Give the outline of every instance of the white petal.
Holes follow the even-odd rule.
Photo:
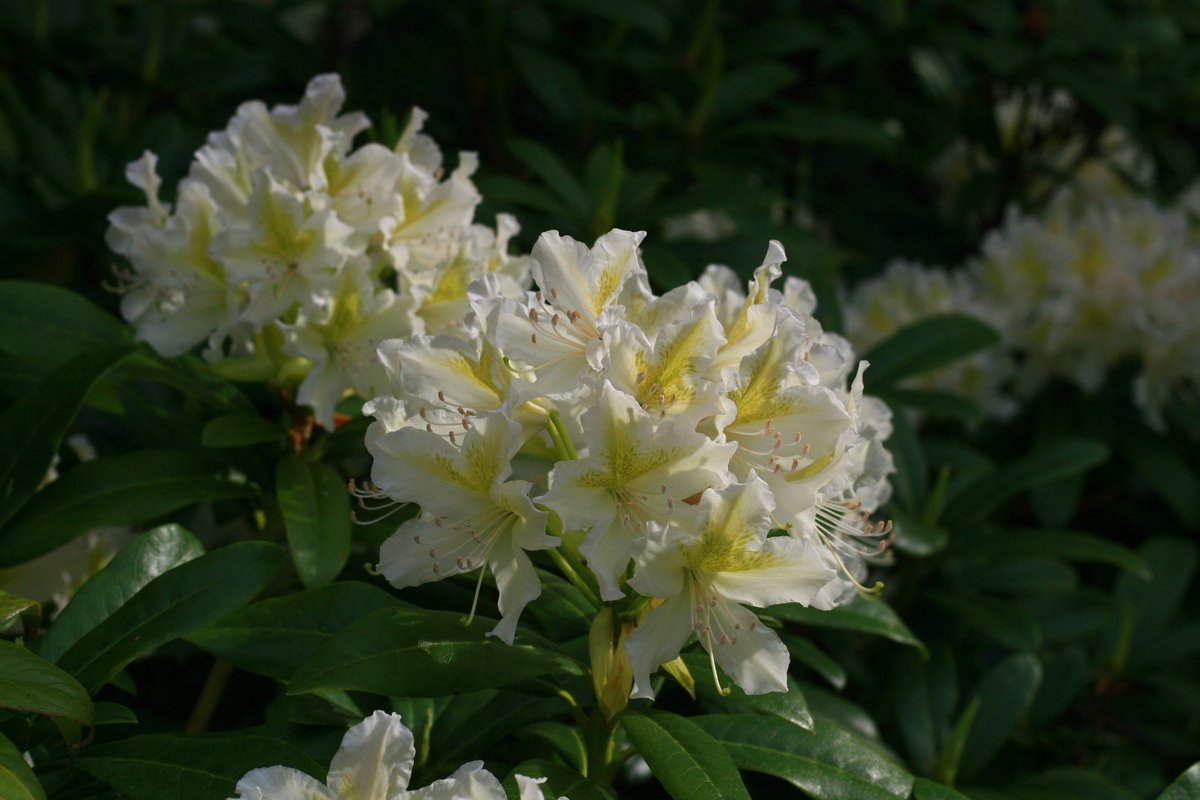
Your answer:
[[[298,770],[281,765],[252,770],[237,782],[238,800],[334,800],[335,796],[320,782]]]
[[[388,798],[388,800],[506,800],[506,795],[502,785],[494,775],[483,768],[483,761],[476,761],[465,764],[449,777],[438,781],[422,789],[399,793]]]
[[[498,638],[508,644],[512,644],[519,616],[528,603],[537,598],[541,592],[541,585],[531,561],[524,551],[514,545],[509,538],[505,537],[495,543],[489,557],[489,564],[495,578],[499,592],[498,605],[502,619],[489,634]]]
[[[740,625],[740,630],[724,641],[714,644],[713,654],[718,665],[748,694],[760,694],[779,691],[787,691],[787,670],[790,659],[789,652],[776,633],[758,622],[757,617],[751,612],[733,603],[723,603],[724,609],[735,625]],[[707,649],[710,644],[702,638]]]
[[[343,738],[341,746],[331,762],[328,780],[331,790],[340,798],[352,798],[356,800],[388,800],[407,787],[415,757],[414,739],[410,730],[402,724],[400,715],[377,710],[370,716],[350,729]]]
[[[690,593],[681,592],[651,611],[625,641],[625,646],[634,677],[632,698],[654,698],[650,677],[660,665],[675,658],[693,631]]]
[[[749,570],[720,572],[713,575],[711,581],[715,589],[724,596],[736,602],[761,607],[782,603],[796,602],[808,605],[821,589],[836,579],[838,574],[821,559],[810,543],[787,536],[776,536],[768,539],[761,551],[769,556],[762,566]]]

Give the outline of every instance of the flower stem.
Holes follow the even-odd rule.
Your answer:
[[[603,603],[585,579],[575,564],[563,553],[561,548],[551,548],[546,551],[566,579],[580,591],[588,601],[597,610],[603,607]]]
[[[549,424],[548,428],[559,452],[565,460],[574,460],[578,458],[576,450],[562,420],[561,416],[557,410],[550,410],[549,415]]]

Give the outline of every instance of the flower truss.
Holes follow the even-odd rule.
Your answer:
[[[177,355],[204,344],[204,355],[228,376],[296,384],[298,403],[311,407],[320,423],[332,428],[335,406],[349,390],[368,398],[383,392],[388,382],[376,351],[384,339],[453,330],[467,310],[466,285],[484,274],[493,274],[500,288],[516,297],[528,283],[528,259],[507,257],[507,245],[518,228],[512,216],[500,215],[494,230],[471,222],[481,197],[470,180],[478,161],[473,153],[460,153],[457,169],[444,176],[440,149],[420,130],[427,115],[414,107],[406,129],[393,149],[370,143],[353,149],[353,139],[370,125],[361,113],[339,114],[345,95],[336,74],[312,79],[299,105],[268,108],[259,101],[243,103],[225,129],[211,134],[176,190],[173,206],[161,200],[156,156],[149,152],[128,167],[127,178],[146,195],[146,206],[120,208],[110,216],[109,244],[130,266],[120,273],[121,310],[143,339],[164,355]]]
[[[412,732],[401,722],[400,714],[377,711],[347,731],[332,761],[327,778],[324,783],[296,769],[280,766],[255,769],[245,775],[236,786],[238,797],[231,800],[505,800],[506,794],[499,780],[478,761],[466,763],[449,777],[417,790],[407,790],[416,754]],[[517,775],[521,800],[542,800],[543,796],[536,780]]]
[[[719,666],[748,693],[786,690],[787,650],[748,608],[793,601],[827,610],[863,590],[867,562],[884,551],[890,527],[869,518],[888,495],[890,411],[863,393],[863,371],[846,340],[823,330],[811,314],[816,304],[808,285],[790,277],[780,292],[770,285],[780,277],[784,250],[774,241],[745,291],[731,270],[711,266],[701,280],[655,295],[638,252],[644,234],[613,229],[590,246],[554,232],[542,234],[531,254],[536,290],[514,297],[492,273],[468,286],[468,310],[460,323],[438,335],[421,335],[384,342],[379,351],[393,391],[370,401],[364,410],[375,417],[365,440],[374,460],[371,493],[422,508],[383,545],[379,570],[400,588],[476,570],[476,603],[486,569],[495,577],[501,620],[492,633],[511,643],[520,611],[541,593],[529,554],[542,551],[589,596],[640,622],[625,640],[637,696],[651,696],[650,676],[694,635]]]

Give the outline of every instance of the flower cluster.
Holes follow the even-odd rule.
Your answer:
[[[808,285],[791,277],[775,291],[785,253],[774,241],[745,292],[731,269],[711,266],[702,278],[657,297],[652,293],[638,250],[644,234],[613,230],[589,246],[554,232],[543,233],[531,254],[537,290],[513,299],[490,274],[469,286],[469,313],[449,334],[386,341],[379,350],[395,391],[372,400],[364,410],[376,417],[367,434],[375,493],[421,507],[383,546],[378,570],[398,588],[465,573],[491,571],[499,591],[500,622],[491,633],[511,643],[521,610],[541,592],[529,551],[545,550],[589,575],[590,587],[604,602],[623,603],[642,619],[625,641],[637,696],[651,696],[650,673],[675,657],[692,634],[739,686],[752,693],[785,690],[788,654],[778,637],[746,609],[790,601],[828,609],[865,588],[866,559],[883,551],[889,527],[869,516],[887,497],[892,460],[882,444],[890,432],[890,411],[863,393],[863,371],[846,340],[824,331],[812,315],[816,302]]]
[[[843,300],[843,315],[846,334],[856,347],[865,350],[881,342],[908,325],[937,315],[951,313],[966,314],[996,326],[1002,323],[993,307],[984,303],[979,286],[964,272],[939,270],[911,261],[898,259],[889,263],[881,275],[857,284]],[[1016,411],[1016,406],[1004,387],[1012,376],[1015,365],[1010,354],[1000,349],[990,349],[941,369],[915,377],[911,383],[921,389],[961,395],[974,401],[985,415],[1004,419]]]
[[[345,95],[336,74],[312,79],[299,105],[268,108],[259,101],[243,103],[224,130],[211,134],[178,187],[173,207],[161,200],[156,156],[148,152],[126,169],[129,181],[146,193],[146,206],[118,208],[110,217],[109,246],[128,260],[129,269],[121,273],[122,313],[157,351],[171,357],[203,344],[205,357],[234,377],[299,382],[297,402],[311,407],[320,423],[331,428],[335,407],[348,389],[368,399],[383,390],[387,380],[375,352],[383,339],[454,328],[466,310],[466,285],[488,272],[515,295],[528,283],[527,261],[506,256],[508,241],[518,228],[514,219],[502,214],[494,230],[471,222],[480,197],[470,178],[478,163],[473,153],[461,153],[455,171],[443,176],[442,154],[432,139],[420,132],[426,115],[416,107],[394,149],[371,143],[352,150],[353,139],[370,125],[362,113],[339,114]]]
[[[1016,395],[1029,395],[1052,377],[1068,379],[1086,391],[1095,391],[1115,364],[1132,359],[1141,365],[1132,392],[1149,425],[1161,429],[1163,408],[1175,394],[1195,392],[1200,385],[1200,321],[1194,311],[1200,301],[1200,240],[1183,204],[1173,208],[1127,194],[1090,195],[1075,185],[1059,193],[1043,213],[1032,217],[1012,210],[1002,225],[985,238],[979,255],[953,275],[911,264],[892,266],[883,277],[857,287],[848,300],[847,333],[857,346],[868,346],[899,325],[948,310],[971,314],[992,325],[1002,334],[1003,350],[990,352],[930,378],[928,385],[951,389],[979,400],[982,410],[1001,417],[1011,406],[1004,383],[1011,377]],[[1021,363],[1015,371],[1009,357],[1015,354]]]
[[[275,766],[256,769],[246,774],[235,786],[239,796],[230,800],[421,800],[504,800],[507,796],[499,780],[478,761],[466,763],[449,777],[418,790],[407,790],[415,760],[416,752],[413,734],[402,722],[399,714],[377,711],[347,731],[332,761],[327,778],[324,783],[294,768]],[[539,780],[516,775],[521,800],[543,800]]]

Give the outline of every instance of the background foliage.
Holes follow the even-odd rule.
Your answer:
[[[193,150],[247,98],[292,102],[312,74],[337,70],[380,141],[394,140],[411,104],[430,111],[429,130],[446,150],[479,150],[484,212],[516,212],[525,248],[546,228],[589,239],[615,226],[650,230],[644,260],[663,289],[718,261],[748,273],[771,237],[786,244],[790,267],[817,287],[822,321],[838,329],[837,282],[871,275],[893,256],[960,262],[1012,204],[1035,210],[1071,171],[1047,157],[1056,134],[1008,148],[994,121],[995,103],[1020,93],[1063,87],[1079,100],[1064,128],[1102,156],[1101,130],[1116,123],[1153,156],[1160,196],[1177,193],[1200,171],[1200,9],[1188,2],[635,2],[51,2],[19,2],[0,18],[0,251],[6,277],[70,288],[76,295],[7,282],[0,293],[0,486],[0,567],[13,566],[99,526],[136,524],[145,530],[41,636],[36,653],[0,641],[2,670],[54,688],[54,704],[28,708],[14,679],[0,682],[1,732],[0,794],[38,797],[17,751],[42,748],[62,756],[38,776],[50,797],[147,796],[197,762],[211,780],[181,783],[180,797],[220,796],[249,767],[284,762],[318,774],[347,725],[390,696],[428,748],[417,772],[437,778],[470,757],[513,767],[531,758],[557,786],[578,779],[588,745],[566,732],[567,708],[537,690],[540,674],[571,682],[587,622],[569,585],[543,577],[553,601],[535,610],[534,628],[575,652],[532,643],[507,655],[525,693],[496,690],[483,674],[403,685],[324,664],[353,646],[402,648],[411,611],[363,571],[388,527],[345,525],[346,497],[330,488],[367,473],[357,422],[313,439],[303,458],[287,457],[292,411],[263,387],[222,384],[187,359],[166,362],[133,345],[104,286],[113,260],[102,242],[108,211],[138,199],[121,173],[146,148],[160,153],[167,186],[183,173]],[[787,782],[813,797],[944,798],[1154,798],[1200,756],[1200,597],[1194,582],[1200,502],[1195,408],[1175,408],[1166,435],[1149,432],[1117,384],[1092,397],[1055,383],[1003,426],[932,416],[918,430],[897,415],[893,516],[900,532],[884,598],[821,615],[788,606],[772,610],[789,640],[796,688],[784,701],[664,689],[658,711],[629,715],[623,732],[672,795],[698,797],[680,757],[740,767],[751,793],[767,796]],[[959,330],[926,325],[871,356],[881,377],[868,387],[899,405],[923,400],[892,388],[900,378],[962,353]],[[930,166],[960,138],[988,156],[949,198]],[[42,469],[69,431],[86,431],[101,455],[93,467],[64,457],[59,481],[38,492]],[[715,242],[670,238],[668,220],[699,209],[724,211],[731,223]],[[408,602],[455,609],[467,587],[452,584],[403,595]],[[621,773],[621,796],[659,796],[660,784]],[[30,608],[0,594],[1,616],[39,628]],[[1176,786],[1164,797],[1195,797],[1195,769]],[[738,796],[727,775],[713,774],[716,796]],[[323,539],[297,520],[330,519]],[[570,797],[603,796],[597,785],[577,784]],[[397,634],[377,641],[354,635],[369,628]],[[181,731],[227,732],[184,742]]]

